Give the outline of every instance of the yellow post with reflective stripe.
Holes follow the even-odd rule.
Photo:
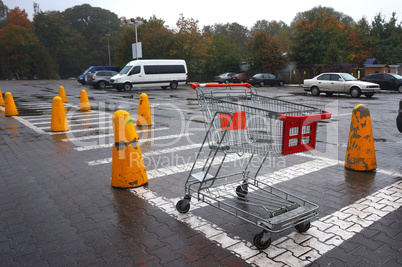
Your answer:
[[[350,127],[348,143],[345,160],[345,167],[353,170],[360,171],[374,171],[377,167],[374,143],[372,129],[370,114],[369,109],[361,104],[356,106],[353,110]]]
[[[119,188],[128,188],[137,187],[146,184],[148,180],[140,146],[138,142],[139,137],[131,117],[129,113],[123,110],[119,110],[114,113],[113,118],[114,140],[112,162],[112,173],[111,186]]]

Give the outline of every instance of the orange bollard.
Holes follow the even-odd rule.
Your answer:
[[[87,94],[85,90],[81,90],[80,101],[80,110],[83,111],[91,110],[90,104],[89,101]]]
[[[345,167],[357,171],[374,171],[377,167],[374,143],[369,109],[361,104],[354,108],[352,115],[350,127],[348,143],[345,160]]]
[[[54,132],[58,132],[67,131],[69,128],[67,119],[65,111],[62,100],[62,98],[58,96],[57,96],[53,98],[52,106],[51,127],[51,131]]]
[[[16,116],[18,115],[18,111],[15,104],[12,94],[10,92],[6,92],[5,95],[5,116]]]
[[[150,109],[149,102],[147,94],[143,93],[140,95],[139,102],[137,116],[137,126],[151,126],[152,124],[152,119]]]
[[[2,92],[0,89],[0,106],[5,106],[4,100],[3,97]]]
[[[112,162],[112,174],[111,183],[112,187],[123,188],[128,188],[137,187],[146,184],[148,180],[140,146],[138,142],[139,137],[129,113],[123,110],[119,110],[114,113],[113,118],[114,140]]]
[[[68,102],[64,87],[62,86],[60,86],[59,89],[59,95],[61,98],[63,103],[64,103]]]

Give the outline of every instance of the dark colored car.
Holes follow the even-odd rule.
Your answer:
[[[118,74],[116,71],[106,70],[102,70],[104,71],[97,71],[86,75],[86,83],[94,88],[99,88],[103,89],[107,86],[110,85],[110,78]]]
[[[224,83],[230,82],[232,76],[236,74],[237,73],[231,72],[227,72],[229,73],[225,73],[218,75],[220,76],[215,76],[215,81],[219,83],[219,84]]]
[[[376,74],[371,74],[363,78],[362,80],[374,83],[379,84],[381,90],[395,90],[399,92],[400,93],[402,93],[402,76],[392,73],[374,73]]]
[[[285,81],[276,77],[275,75],[267,73],[258,73],[260,74],[256,74],[248,80],[248,84],[249,83],[253,85],[258,85],[262,87],[262,86],[269,85],[276,85],[281,86],[285,84]]]
[[[231,83],[244,83],[249,82],[247,81],[251,78],[250,77],[247,73],[238,73],[240,74],[236,74],[231,77],[230,82]]]

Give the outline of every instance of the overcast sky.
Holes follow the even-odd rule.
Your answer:
[[[145,0],[141,1],[135,0],[72,0],[66,1],[44,0],[3,0],[4,4],[11,9],[17,6],[27,12],[30,20],[33,18],[33,2],[38,3],[41,11],[47,11],[56,10],[63,11],[68,8],[86,3],[94,7],[99,7],[109,10],[114,13],[119,17],[124,16],[128,18],[140,16],[147,19],[153,15],[165,21],[165,24],[173,28],[182,13],[185,18],[192,18],[198,20],[201,30],[204,25],[212,25],[216,23],[231,23],[236,22],[250,29],[256,21],[265,19],[269,21],[274,20],[280,21],[281,20],[290,25],[297,13],[309,10],[318,5],[327,7],[331,7],[338,11],[350,16],[356,21],[360,20],[362,17],[366,17],[370,23],[379,12],[385,16],[388,21],[391,16],[392,12],[396,12],[398,21],[402,21],[402,4],[401,0],[329,0],[322,1],[310,0],[305,1],[297,0],[263,0],[235,1],[201,0],[197,1],[191,0]]]

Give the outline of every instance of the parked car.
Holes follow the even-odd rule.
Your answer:
[[[110,85],[110,78],[118,74],[118,72],[114,71],[107,70],[103,71],[97,71],[86,75],[86,80],[87,84],[97,89],[98,88],[104,89],[106,86]]]
[[[313,78],[304,80],[303,87],[305,91],[310,91],[313,96],[319,96],[321,92],[326,93],[326,95],[330,96],[334,93],[339,93],[350,94],[352,97],[357,98],[362,94],[369,98],[373,96],[376,93],[380,92],[380,88],[378,84],[362,81],[357,80],[356,78],[351,75],[347,73],[323,73]]]
[[[90,67],[84,71],[84,73],[78,76],[77,81],[83,85],[87,84],[86,83],[86,75],[90,73],[92,73],[96,71],[105,70],[110,70],[119,72],[120,71],[120,67],[114,66],[92,66]]]
[[[238,73],[240,74],[236,74],[231,77],[230,82],[231,83],[243,83],[248,82],[248,81],[250,78],[249,74],[245,73]]]
[[[219,76],[215,76],[215,81],[219,83],[219,84],[224,83],[230,82],[232,76],[233,76],[237,73],[232,72],[228,72],[226,73],[220,74]]]
[[[380,89],[385,90],[395,90],[399,92],[400,93],[402,93],[402,76],[392,73],[374,73],[376,74],[371,74],[363,78],[362,81],[365,81],[375,83],[380,85]]]
[[[253,85],[258,85],[262,87],[266,85],[276,85],[281,86],[285,84],[285,81],[276,77],[275,75],[267,73],[258,73],[249,79],[248,83],[252,84]]]

